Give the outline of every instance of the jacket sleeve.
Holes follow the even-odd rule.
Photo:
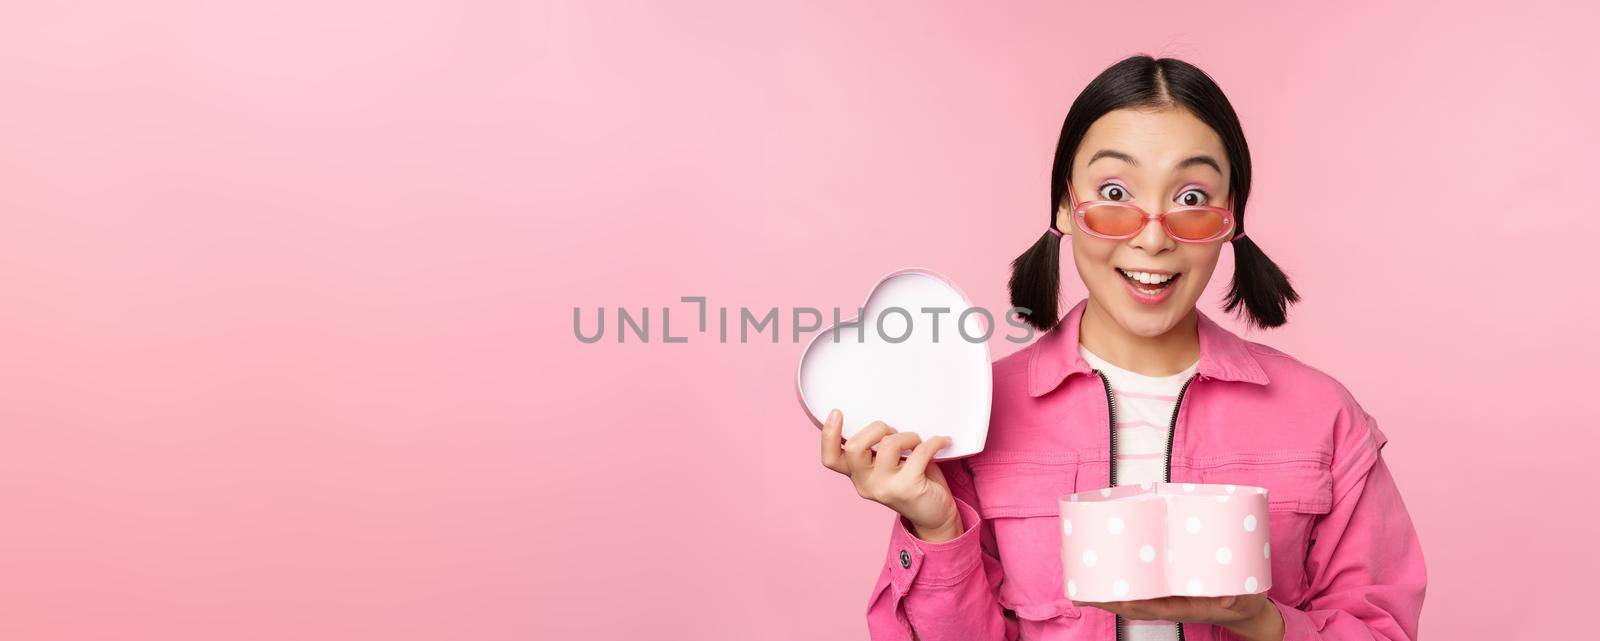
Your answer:
[[[1350,412],[1360,420],[1349,421],[1358,427],[1336,447],[1333,473],[1335,502],[1331,511],[1313,524],[1306,562],[1309,585],[1307,601],[1299,607],[1273,601],[1285,619],[1285,641],[1340,640],[1415,641],[1426,587],[1426,570],[1420,543],[1393,476],[1379,452],[1387,440],[1372,417],[1357,408]]]
[[[978,516],[978,500],[964,459],[938,463],[956,500],[965,531],[957,538],[941,543],[924,542],[911,534],[909,523],[902,516],[894,514],[887,559],[872,594],[867,613],[870,638],[874,641],[1015,641],[1018,634],[1016,619],[1005,616],[996,595],[1003,576],[992,527]]]

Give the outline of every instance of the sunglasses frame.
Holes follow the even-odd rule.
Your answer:
[[[1131,202],[1100,200],[1086,201],[1072,205],[1077,200],[1072,186],[1069,181],[1068,187],[1069,203],[1072,207],[1072,215],[1076,223],[1076,228],[1094,237],[1109,240],[1124,240],[1135,236],[1143,231],[1150,221],[1158,221],[1167,235],[1178,242],[1193,243],[1210,243],[1224,238],[1236,230],[1237,224],[1233,212],[1227,208],[1208,206],[1178,206],[1158,214],[1151,214]],[[1094,230],[1087,224],[1086,217],[1089,209],[1098,206],[1112,206],[1127,207],[1143,215],[1143,221],[1138,228],[1129,234],[1117,236],[1109,235]],[[1197,211],[1216,212],[1223,216],[1224,226],[1218,233],[1203,239],[1190,239],[1181,237],[1175,234],[1167,221],[1169,214]],[[1242,233],[1233,238],[1243,237]],[[1059,231],[1051,230],[1059,235]]]

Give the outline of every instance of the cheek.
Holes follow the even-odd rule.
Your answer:
[[[1214,271],[1219,261],[1221,250],[1220,244],[1212,246],[1195,248],[1195,254],[1190,261],[1195,271],[1209,274]]]
[[[1195,247],[1191,254],[1185,256],[1185,270],[1189,288],[1198,287],[1203,288],[1209,281],[1216,268],[1220,254],[1220,246],[1214,247]]]
[[[1115,244],[1094,239],[1084,239],[1075,236],[1072,246],[1072,261],[1076,268],[1077,275],[1086,293],[1090,294],[1098,300],[1109,301],[1120,295],[1120,278],[1111,266],[1112,257],[1115,252]]]
[[[1104,242],[1097,242],[1093,239],[1088,239],[1074,235],[1071,246],[1073,262],[1081,276],[1087,280],[1099,277],[1111,271],[1110,261],[1115,248],[1113,244]]]

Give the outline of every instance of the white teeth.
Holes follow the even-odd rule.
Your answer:
[[[1175,276],[1171,274],[1158,274],[1136,271],[1124,271],[1124,273],[1134,280],[1146,284],[1161,284],[1166,282]]]

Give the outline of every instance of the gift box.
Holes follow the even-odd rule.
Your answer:
[[[1101,602],[1134,600],[1170,596],[1219,596],[1261,593],[1271,588],[1270,540],[1267,489],[1253,486],[1186,483],[1144,483],[1076,493],[1059,499],[1065,595],[1076,601]]]

